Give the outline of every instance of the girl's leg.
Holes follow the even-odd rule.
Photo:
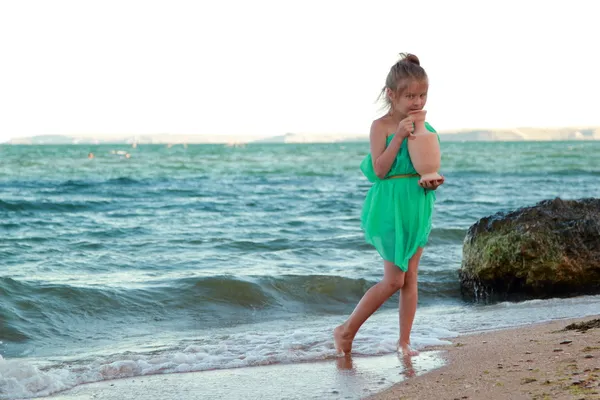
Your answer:
[[[417,355],[418,352],[410,348],[410,336],[418,302],[418,283],[417,279],[418,271],[418,267],[423,248],[419,248],[409,261],[408,269],[405,274],[403,287],[401,293],[399,303],[399,312],[400,338],[398,344],[399,349],[406,355],[410,356]]]
[[[384,261],[384,279],[369,289],[362,298],[347,321],[334,329],[334,339],[336,348],[338,352],[350,353],[353,339],[361,326],[378,308],[396,292],[403,287],[405,278],[405,273],[399,268],[391,262]]]

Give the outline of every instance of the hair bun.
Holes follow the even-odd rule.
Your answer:
[[[420,65],[420,62],[417,56],[413,54],[409,53],[400,53],[400,56],[401,58],[399,62],[413,63],[417,65]]]

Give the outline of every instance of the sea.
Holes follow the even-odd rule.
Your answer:
[[[365,240],[360,227],[361,206],[370,185],[358,168],[369,149],[367,142],[353,143],[299,144],[252,143],[236,147],[220,144],[160,145],[0,145],[0,399],[11,399],[46,396],[86,383],[156,374],[247,368],[263,365],[304,363],[335,358],[331,329],[345,320],[367,289],[383,277],[383,260]],[[438,189],[431,236],[423,254],[419,275],[419,303],[411,340],[416,348],[448,342],[443,339],[471,332],[493,330],[551,320],[599,314],[600,295],[483,304],[461,296],[458,273],[461,263],[463,241],[468,228],[482,217],[558,197],[565,199],[600,197],[600,141],[565,142],[442,142],[442,170],[447,182]],[[359,358],[393,353],[398,336],[398,295],[390,299],[360,330],[352,348]]]

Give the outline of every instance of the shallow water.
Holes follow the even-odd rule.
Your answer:
[[[380,256],[365,243],[359,227],[360,208],[369,184],[357,168],[368,149],[367,143],[289,145],[253,144],[240,148],[212,145],[127,147],[123,145],[79,146],[0,146],[0,356],[0,395],[7,399],[50,393],[82,383],[128,376],[320,360],[334,356],[330,330],[350,313],[364,292],[382,276]],[[418,348],[461,332],[506,327],[557,318],[584,316],[598,312],[599,296],[481,305],[460,297],[457,275],[465,232],[479,218],[559,196],[566,199],[600,196],[600,142],[498,142],[490,143],[442,143],[444,184],[438,191],[433,230],[420,267],[420,300],[412,339]],[[396,295],[362,329],[353,348],[361,356],[393,353],[398,331]],[[117,152],[127,150],[133,156],[126,158]],[[97,158],[86,158],[91,150]]]

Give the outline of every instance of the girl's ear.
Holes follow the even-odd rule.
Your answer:
[[[394,93],[390,88],[386,88],[386,95],[390,101],[390,102],[394,100]]]

